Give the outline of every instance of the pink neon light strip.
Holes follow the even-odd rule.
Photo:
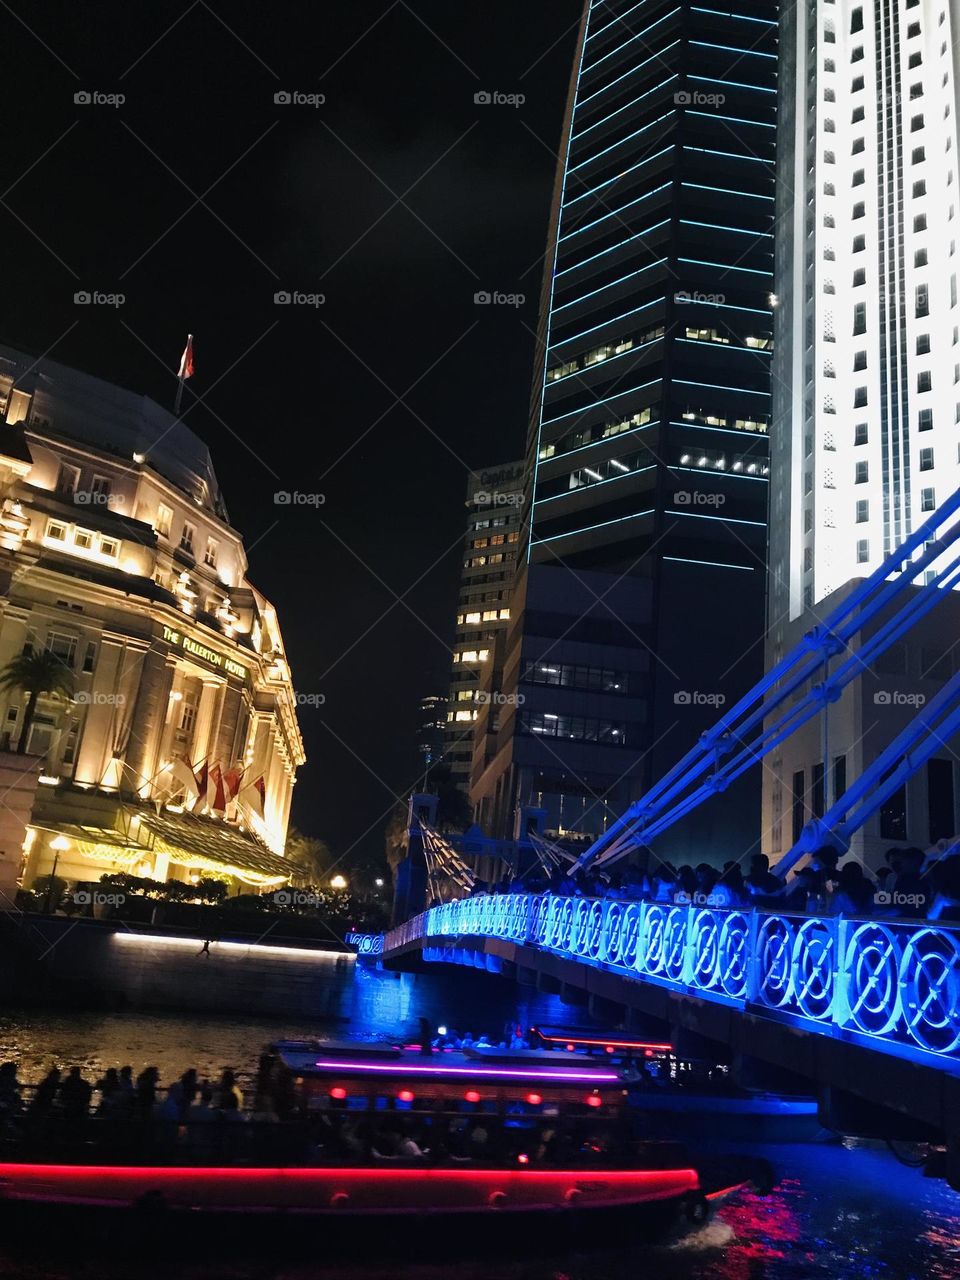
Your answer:
[[[384,1065],[345,1061],[317,1060],[315,1067],[337,1072],[353,1071],[392,1075],[396,1077],[411,1075],[447,1075],[536,1080],[550,1079],[578,1083],[619,1083],[619,1077],[613,1073],[597,1072],[586,1074],[561,1069],[533,1071],[479,1069],[467,1064],[462,1067],[444,1067],[414,1066],[406,1064]]]

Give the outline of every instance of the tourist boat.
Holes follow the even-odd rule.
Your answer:
[[[728,1078],[726,1068],[708,1062],[689,1060],[678,1055],[671,1044],[610,1029],[540,1024],[530,1029],[532,1040],[545,1047],[579,1055],[585,1053],[619,1067],[629,1088],[629,1111],[635,1118],[635,1129],[650,1138],[667,1136],[690,1141],[772,1143],[836,1141],[837,1135],[824,1128],[819,1121],[817,1100],[813,1097],[739,1088]]]
[[[676,1142],[635,1142],[625,1124],[628,1095],[619,1071],[606,1062],[562,1051],[476,1051],[428,1054],[397,1046],[311,1041],[285,1041],[272,1044],[273,1079],[295,1119],[257,1134],[255,1125],[227,1126],[223,1134],[232,1158],[198,1162],[189,1140],[168,1150],[164,1160],[118,1162],[94,1142],[73,1159],[0,1162],[0,1202],[21,1209],[30,1204],[103,1210],[184,1211],[241,1220],[245,1215],[271,1213],[314,1218],[514,1218],[546,1213],[584,1220],[609,1212],[655,1208],[699,1222],[712,1201],[768,1174],[746,1164],[706,1177]],[[301,1141],[298,1160],[288,1159],[283,1145],[294,1132]]]

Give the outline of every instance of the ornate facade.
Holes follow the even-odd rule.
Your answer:
[[[129,870],[161,879],[219,874],[259,887],[288,878],[282,858],[296,769],[305,761],[291,676],[274,607],[249,581],[243,539],[230,524],[206,446],[178,420],[151,400],[63,366],[0,348],[0,669],[22,653],[52,652],[67,669],[72,699],[41,692],[25,735],[28,691],[15,686],[0,692],[0,749],[26,751],[25,765],[39,763],[40,772],[20,877],[25,886],[54,867],[66,879],[95,880],[106,870]],[[183,765],[211,775],[209,804],[198,801],[183,779]]]

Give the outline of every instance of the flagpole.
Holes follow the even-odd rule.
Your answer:
[[[174,408],[174,414],[178,419],[180,415],[184,383],[193,374],[193,356],[192,351],[193,333],[188,333],[187,338],[187,343],[183,353],[178,371],[178,384]]]

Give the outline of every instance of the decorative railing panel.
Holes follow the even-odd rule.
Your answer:
[[[386,953],[424,939],[496,937],[750,1009],[766,1016],[803,1022],[812,1029],[839,1036],[868,1037],[895,1052],[937,1056],[960,1068],[960,933],[951,927],[908,921],[810,917],[700,906],[507,893],[466,898],[436,906],[387,933],[383,947]]]

